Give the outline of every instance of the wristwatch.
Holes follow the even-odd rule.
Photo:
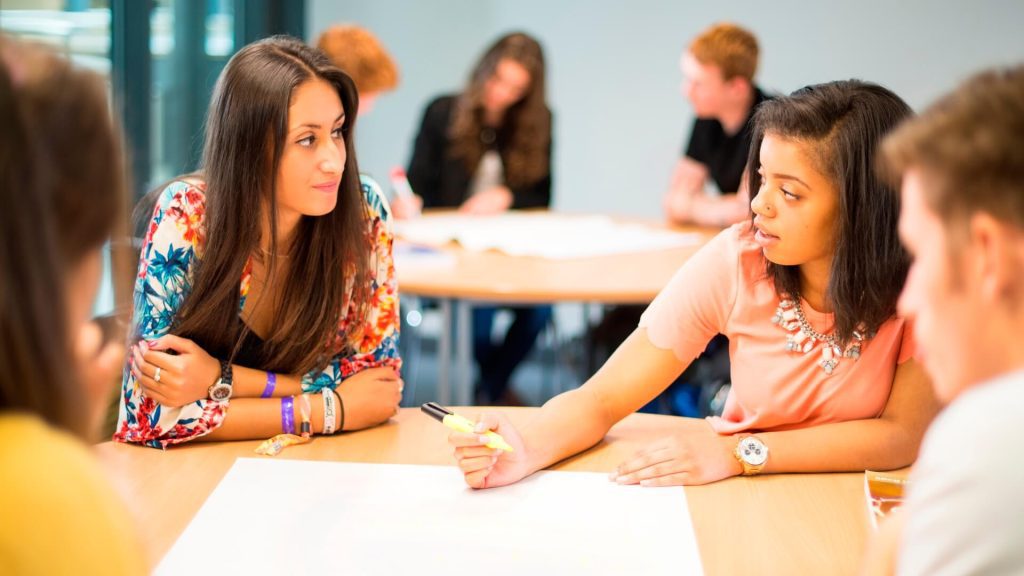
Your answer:
[[[208,395],[211,400],[218,401],[223,401],[227,400],[231,397],[233,389],[233,384],[232,379],[233,377],[231,364],[225,360],[220,361],[221,369],[221,376],[216,382],[209,387],[208,391]]]
[[[760,473],[768,459],[769,449],[760,439],[753,435],[749,435],[740,438],[735,448],[734,455],[741,465],[743,469],[742,475],[747,476],[756,475]]]

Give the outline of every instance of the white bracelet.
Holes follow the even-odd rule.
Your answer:
[[[325,389],[321,391],[322,399],[323,397],[324,413],[323,435],[332,435],[335,431],[335,419],[336,415],[335,404],[335,397],[333,392],[329,389]]]

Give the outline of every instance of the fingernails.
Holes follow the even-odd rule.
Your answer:
[[[474,427],[474,432],[479,433],[486,432],[487,428],[484,423],[480,422],[478,422]]]
[[[477,438],[480,443],[485,444],[489,443],[490,439],[485,435],[479,435]]]
[[[640,483],[641,486],[648,487],[652,485],[654,481],[650,480],[642,480]]]
[[[145,351],[149,350],[149,345],[144,341],[140,341],[138,345],[141,350]]]
[[[628,483],[628,476],[624,475],[620,476],[618,476],[615,481],[619,484],[624,484]]]

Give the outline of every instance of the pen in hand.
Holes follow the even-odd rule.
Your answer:
[[[446,426],[457,431],[467,433],[474,433],[475,423],[468,419],[460,415],[456,414],[436,403],[432,402],[427,402],[420,407],[422,411],[439,421]],[[480,434],[490,440],[485,445],[489,448],[502,450],[508,452],[514,452],[513,447],[506,442],[500,435],[492,431],[488,431]]]

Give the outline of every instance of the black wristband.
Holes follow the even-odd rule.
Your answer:
[[[339,424],[335,433],[344,431],[345,415],[345,410],[343,401],[339,393],[335,390],[331,390],[331,393],[333,393],[337,399],[337,403],[338,409],[340,415]]]

